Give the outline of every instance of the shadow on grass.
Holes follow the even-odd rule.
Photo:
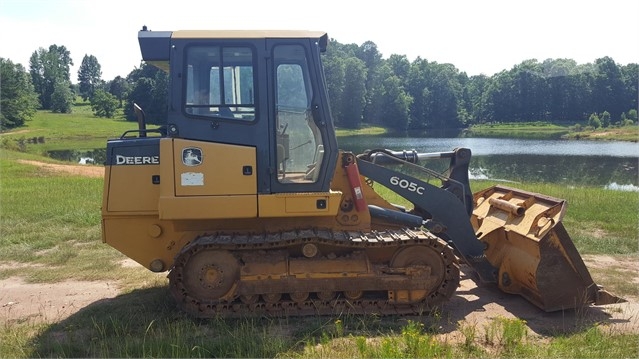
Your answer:
[[[140,289],[109,299],[104,299],[91,304],[66,319],[51,325],[34,337],[30,346],[33,350],[26,357],[273,357],[278,353],[292,350],[299,341],[300,336],[289,331],[298,324],[285,318],[197,319],[189,317],[178,310],[169,293],[168,288],[165,286]]]
[[[300,317],[264,317],[194,319],[179,311],[166,286],[134,290],[110,299],[104,299],[91,304],[66,319],[51,325],[34,337],[30,346],[33,350],[27,357],[255,357],[295,356],[301,353],[305,345],[348,335],[375,336],[397,335],[410,320],[422,322],[429,332],[448,333],[458,330],[458,322],[467,319],[475,312],[486,311],[491,304],[496,304],[515,317],[526,321],[526,325],[534,332],[545,335],[562,335],[584,331],[598,323],[611,322],[610,316],[600,308],[589,307],[582,310],[547,313],[538,309],[521,297],[500,292],[496,287],[479,286],[468,291],[459,292],[439,311],[418,316],[403,316],[345,315]],[[490,318],[498,316],[491,313]]]

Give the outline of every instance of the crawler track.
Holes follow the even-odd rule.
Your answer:
[[[323,315],[339,313],[411,314],[426,312],[445,302],[453,295],[459,284],[459,266],[451,248],[433,234],[417,230],[374,231],[369,233],[309,229],[270,234],[248,235],[213,234],[199,237],[184,248],[178,255],[169,276],[171,292],[180,307],[193,316],[200,317],[263,315],[288,316]]]

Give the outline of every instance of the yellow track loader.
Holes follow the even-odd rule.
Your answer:
[[[388,314],[425,312],[451,299],[460,283],[460,264],[471,266],[481,281],[496,284],[501,290],[522,296],[544,310],[553,311],[621,301],[596,286],[561,222],[565,209],[565,201],[498,185],[472,194],[469,183],[470,148],[457,148],[435,154],[374,148],[358,154],[338,149],[320,57],[328,42],[327,33],[307,31],[148,31],[145,27],[138,35],[143,60],[169,73],[168,122],[157,129],[147,129],[141,108],[138,128],[108,141],[102,210],[102,240],[155,273],[168,271],[170,291],[179,307],[195,317],[258,315],[313,315],[339,312]],[[388,193],[395,193],[412,205],[402,206],[387,201]],[[431,161],[446,161],[444,174],[427,166]]]

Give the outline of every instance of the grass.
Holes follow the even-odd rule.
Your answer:
[[[54,162],[39,156],[36,151],[17,152],[4,148],[0,153],[0,264],[0,279],[18,275],[28,282],[49,283],[66,280],[117,281],[123,288],[122,294],[112,299],[96,302],[63,320],[44,321],[28,318],[0,322],[0,357],[253,357],[304,358],[328,357],[379,358],[448,357],[461,358],[524,357],[573,357],[598,358],[638,357],[638,334],[608,333],[595,323],[575,332],[554,334],[540,339],[528,331],[523,320],[496,318],[486,326],[460,325],[461,339],[449,338],[450,319],[437,314],[407,318],[401,317],[349,316],[294,318],[254,318],[195,320],[177,311],[166,286],[166,279],[141,268],[124,267],[119,264],[126,257],[100,241],[100,211],[103,180],[42,171],[33,166],[19,163],[15,159],[35,159]],[[614,256],[637,254],[637,227],[639,211],[638,195],[595,188],[569,188],[559,185],[523,183],[518,188],[567,199],[569,203],[565,224],[580,252],[606,254]],[[131,128],[132,123],[109,120],[87,124],[57,115],[40,113],[27,128],[50,139],[47,144],[69,141],[66,133],[79,137],[95,134],[107,138]],[[623,278],[625,271],[600,273],[601,276],[615,275],[614,286],[606,288],[617,294],[636,294],[636,289]],[[473,188],[477,190],[493,184],[487,181],[473,181]],[[36,128],[37,121],[47,122],[47,128]],[[26,134],[3,134],[12,138]]]
[[[556,124],[544,122],[528,122],[524,123],[509,123],[489,124],[473,125],[464,131],[464,135],[470,137],[522,138],[539,139],[570,139],[577,140],[581,139],[598,140],[611,140],[635,142],[639,141],[639,127],[635,125],[629,126],[594,129],[590,128],[576,130],[575,126],[564,124]]]
[[[234,357],[307,358],[329,357],[368,358],[410,358],[427,357],[472,358],[516,357],[529,358],[552,357],[607,358],[636,357],[638,335],[630,334],[609,335],[594,325],[574,334],[558,335],[542,341],[527,329],[525,320],[497,317],[480,327],[469,325],[459,329],[463,337],[455,339],[439,329],[443,323],[442,317],[380,318],[355,316],[291,318],[253,318],[194,320],[177,313],[165,299],[165,289],[151,288],[134,291],[120,296],[109,302],[84,308],[81,313],[59,322],[47,324],[28,323],[7,326],[0,331],[0,354],[4,357]]]
[[[125,283],[134,283],[145,277],[145,273],[122,267],[117,263],[125,257],[101,243],[100,224],[100,210],[103,180],[40,171],[37,167],[16,162],[14,157],[21,157],[19,153],[3,150],[0,154],[0,220],[0,261],[14,264],[0,270],[0,279],[18,275],[30,282],[57,282],[65,279],[86,280],[101,280],[126,278]]]
[[[364,124],[358,129],[336,128],[336,134],[338,137],[343,136],[372,135],[382,135],[388,132],[388,130],[382,127]]]
[[[72,113],[53,113],[49,111],[37,111],[34,117],[26,122],[25,126],[8,132],[2,133],[0,139],[2,147],[38,155],[43,155],[48,151],[70,149],[86,150],[105,147],[107,139],[117,137],[126,131],[137,128],[137,123],[125,120],[120,109],[113,119],[95,117],[89,104],[79,99],[74,106]]]
[[[570,131],[569,127],[560,125],[542,122],[532,122],[528,123],[505,123],[493,124],[471,125],[463,134],[468,137],[513,137],[520,138],[543,139],[557,139],[566,134]]]
[[[622,141],[639,142],[639,126],[625,126],[623,127],[615,127],[595,129],[591,130],[575,131],[568,133],[561,138],[580,140],[613,140]]]

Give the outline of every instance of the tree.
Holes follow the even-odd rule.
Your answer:
[[[623,104],[627,104],[627,108],[631,108],[635,109],[638,107],[639,89],[639,64],[634,63],[621,67],[624,85],[624,92],[625,96],[623,100]]]
[[[134,103],[141,107],[145,112],[147,114],[147,118],[151,118],[148,115],[152,108],[152,104],[153,100],[151,95],[155,84],[153,79],[145,77],[142,77],[134,84],[132,89],[128,96],[127,105],[124,110],[126,115],[127,120],[132,121],[136,119],[133,107]]]
[[[576,71],[577,65],[575,61],[570,59],[546,59],[542,64],[544,74],[547,82],[549,99],[548,110],[553,121],[574,121],[580,119],[579,105],[578,102],[583,93],[580,88],[579,81],[580,77]]]
[[[345,59],[349,57],[349,56],[346,52],[341,50],[342,45],[332,40],[327,50],[323,55],[322,61],[327,85],[328,98],[329,98],[331,113],[336,124],[341,126],[341,124],[343,117],[341,113],[342,108],[341,103],[343,97],[343,93],[345,85]]]
[[[79,91],[83,99],[86,100],[92,97],[97,87],[102,83],[101,76],[102,75],[101,66],[95,56],[85,54],[78,72]]]
[[[127,76],[127,80],[132,84],[132,88],[127,97],[127,104],[124,110],[126,119],[134,122],[137,118],[133,110],[133,103],[136,103],[145,111],[147,123],[156,124],[165,123],[167,119],[168,107],[168,101],[167,97],[168,89],[168,74],[154,66],[147,64],[142,64],[142,66],[134,70]]]
[[[426,110],[427,106],[426,99],[429,95],[427,80],[430,74],[429,71],[429,64],[427,60],[418,57],[415,61],[412,62],[409,70],[407,84],[406,88],[408,93],[413,99],[410,109],[409,129],[419,129],[425,127]]]
[[[588,125],[596,129],[600,127],[601,127],[601,122],[599,116],[595,113],[593,113],[589,116]]]
[[[396,76],[403,82],[407,80],[410,69],[410,63],[408,59],[405,55],[392,54],[386,62],[386,63],[390,68],[395,76]]]
[[[379,100],[382,89],[382,80],[379,74],[380,68],[383,63],[382,55],[379,51],[376,44],[371,41],[366,41],[358,48],[355,54],[364,64],[366,72],[365,85],[365,102],[363,112],[363,116],[366,122],[379,123],[380,119],[381,105]]]
[[[383,124],[389,127],[399,130],[407,130],[410,116],[410,106],[413,100],[411,96],[406,93],[399,77],[395,75],[391,75],[384,80],[383,85],[383,92],[384,92],[381,115],[383,119]]]
[[[165,122],[168,117],[168,92],[169,80],[167,74],[163,71],[158,71],[154,77],[154,85],[152,95],[152,107],[150,112],[149,123],[156,124],[161,124]]]
[[[21,64],[14,64],[11,60],[0,58],[0,79],[1,83],[0,100],[0,129],[4,130],[21,126],[34,115],[38,106],[37,96],[31,83],[27,72]]]
[[[62,79],[58,79],[55,83],[53,92],[51,95],[51,104],[50,108],[52,112],[57,113],[71,113],[74,96],[72,91],[70,82]]]
[[[603,128],[606,128],[610,126],[611,122],[611,115],[608,111],[604,111],[601,116],[601,124]]]
[[[452,64],[443,64],[431,63],[431,76],[429,80],[429,88],[430,96],[427,97],[427,112],[426,121],[427,127],[434,128],[456,128],[460,126],[461,122],[459,116],[461,110],[462,90],[459,80],[459,72]]]
[[[465,120],[468,116],[464,109],[463,92],[461,79],[467,79],[465,75],[461,76],[458,70],[451,64],[440,64],[422,59],[418,57],[411,65],[408,76],[406,90],[413,100],[410,109],[409,129],[438,128],[455,128],[461,124],[460,115],[462,113]]]
[[[33,53],[30,58],[30,73],[35,90],[38,95],[41,107],[48,110],[52,110],[52,97],[56,86],[61,82],[71,83],[70,78],[70,67],[73,63],[70,56],[70,53],[65,46],[51,45],[48,49],[40,48]]]
[[[595,111],[599,113],[608,110],[613,118],[620,118],[620,114],[628,108],[624,103],[624,89],[626,86],[623,80],[621,70],[614,61],[609,57],[605,57],[596,60],[596,69],[594,81],[593,96],[593,103],[597,106]]]
[[[116,97],[109,93],[103,90],[100,89],[96,90],[91,98],[91,105],[93,112],[96,116],[101,117],[113,118],[118,107],[118,101]]]
[[[465,87],[465,91],[467,98],[465,102],[466,109],[469,115],[469,124],[476,124],[483,123],[488,118],[487,114],[488,108],[486,104],[486,91],[490,84],[491,79],[485,75],[481,74],[482,75],[471,76],[468,80]]]
[[[343,117],[342,126],[349,128],[358,128],[361,124],[366,95],[365,81],[366,77],[366,68],[363,62],[356,58],[352,57],[345,60],[345,84],[341,103],[342,107],[340,111]]]
[[[123,101],[126,97],[129,91],[129,84],[125,79],[120,76],[116,76],[112,81],[110,81],[108,85],[109,93],[116,97],[119,102],[118,108],[123,106]]]

